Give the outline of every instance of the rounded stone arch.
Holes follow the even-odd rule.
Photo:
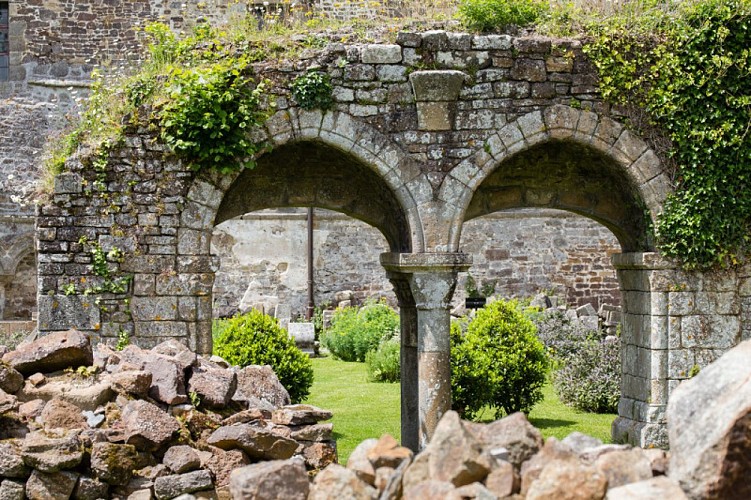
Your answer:
[[[562,105],[555,105],[545,110],[528,113],[505,125],[485,141],[482,148],[454,168],[441,186],[441,199],[453,199],[461,208],[460,215],[453,223],[450,236],[450,247],[457,250],[463,221],[501,210],[525,207],[545,207],[566,210],[595,220],[611,230],[618,239],[624,252],[654,250],[648,226],[661,210],[662,204],[672,187],[659,159],[643,140],[614,120],[594,113]]]
[[[33,232],[27,232],[20,235],[14,235],[6,238],[11,241],[1,246],[5,249],[0,256],[0,274],[5,275],[14,275],[20,262],[30,254],[35,253],[35,238]]]
[[[255,168],[224,174],[204,172],[198,175],[189,190],[181,222],[183,226],[195,230],[211,231],[215,225],[238,215],[266,208],[314,206],[344,213],[372,225],[383,232],[393,252],[422,252],[424,247],[423,233],[416,200],[412,193],[425,190],[425,181],[419,174],[419,168],[403,150],[374,128],[340,112],[307,111],[294,108],[277,112],[268,120],[262,136],[272,147],[258,156]],[[250,192],[257,193],[252,197],[246,196]]]
[[[422,252],[424,247],[422,226],[419,218],[418,205],[412,193],[425,191],[419,168],[408,155],[377,130],[341,112],[303,111],[294,108],[277,112],[266,123],[265,129],[254,140],[267,140],[271,147],[258,156],[255,168],[226,174],[215,171],[203,171],[197,174],[188,189],[177,232],[177,268],[197,273],[194,291],[202,303],[188,342],[197,352],[211,352],[212,287],[218,262],[211,254],[211,239],[215,225],[238,215],[267,208],[312,206],[331,209],[353,216],[379,229],[385,237],[393,252]]]

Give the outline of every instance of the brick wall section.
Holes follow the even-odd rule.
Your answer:
[[[589,302],[597,309],[602,304],[620,305],[619,285],[610,260],[611,255],[620,251],[617,241],[607,229],[591,220],[562,211],[523,210],[516,212],[502,212],[469,221],[464,226],[460,250],[473,256],[473,264],[470,273],[480,289],[486,284],[492,284],[496,294],[506,297],[528,297],[542,290],[552,291],[575,307]],[[232,315],[243,302],[271,312],[278,303],[290,304],[293,315],[304,314],[307,303],[306,246],[306,214],[304,210],[254,213],[218,225],[212,239],[212,250],[221,260],[213,290],[215,315]],[[394,303],[392,288],[379,261],[380,253],[388,251],[386,239],[374,228],[345,215],[318,209],[314,217],[314,256],[315,300],[318,305],[334,302],[336,291],[352,290],[359,303],[369,297],[383,297]],[[456,306],[464,303],[467,273],[462,273],[452,303]]]

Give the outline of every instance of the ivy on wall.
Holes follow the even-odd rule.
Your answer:
[[[675,170],[676,191],[669,196],[655,225],[658,247],[663,255],[680,260],[688,269],[704,269],[733,265],[742,261],[751,249],[751,10],[751,0],[686,0],[676,3],[654,0],[617,4],[589,4],[555,3],[527,17],[502,13],[530,12],[535,0],[507,0],[502,9],[495,6],[499,0],[461,0],[460,17],[467,28],[483,31],[509,31],[532,22],[538,32],[558,36],[585,36],[584,50],[599,71],[601,96],[612,103],[647,112],[647,122],[636,120],[630,124],[645,136],[663,135],[669,144],[666,158]]]
[[[663,255],[681,260],[686,268],[702,269],[737,264],[749,251],[751,213],[751,3],[747,0],[701,0],[681,4],[676,12],[656,10],[644,14],[641,25],[632,26],[627,32],[621,25],[599,26],[591,30],[594,39],[584,48],[599,70],[603,96],[618,104],[635,105],[646,110],[653,124],[663,130],[672,143],[669,154],[676,167],[676,191],[670,195],[655,226],[659,249]]]

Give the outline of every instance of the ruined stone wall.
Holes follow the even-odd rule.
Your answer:
[[[625,254],[614,257],[614,263],[620,280],[625,314],[622,335],[622,397],[619,404],[619,418],[613,425],[614,439],[622,439],[644,445],[652,442],[667,447],[666,419],[665,412],[670,395],[680,382],[689,378],[714,361],[730,348],[751,337],[751,267],[747,265],[732,270],[703,273],[686,272],[655,254]]]
[[[71,117],[78,113],[89,88],[91,71],[98,66],[106,72],[119,71],[140,57],[142,33],[138,31],[148,22],[161,20],[176,29],[186,29],[200,19],[226,19],[246,11],[246,3],[213,0],[176,2],[164,0],[110,2],[106,0],[10,0],[10,65],[9,80],[0,84],[0,256],[16,247],[21,240],[27,242],[28,251],[34,252],[34,243],[25,238],[34,231],[37,195],[45,176],[41,166],[47,139],[61,133]],[[1,302],[0,309],[18,319],[28,319],[36,299],[35,287],[14,285],[17,262],[4,261],[0,257],[0,281],[8,289],[13,286],[12,294],[23,303],[23,308]],[[36,283],[36,278],[25,269],[22,274],[30,283]]]
[[[562,211],[529,209],[511,212],[501,212],[469,221],[464,225],[461,249],[474,257],[470,273],[479,291],[489,287],[495,294],[506,297],[528,297],[542,290],[551,291],[572,305],[592,304],[596,309],[602,304],[620,305],[618,282],[610,261],[611,255],[620,251],[617,241],[607,229],[591,220]],[[222,259],[214,286],[214,314],[224,316],[252,307],[272,312],[278,303],[289,304],[293,315],[302,315],[307,305],[306,232],[306,212],[302,210],[271,210],[249,214],[223,223],[214,230],[211,250]],[[378,230],[364,223],[338,213],[317,209],[314,218],[314,264],[315,300],[318,305],[332,304],[337,291],[352,290],[359,303],[369,297],[384,297],[392,303],[396,300],[385,272],[379,261],[379,253],[388,251],[388,244]],[[453,301],[454,306],[462,304],[467,294],[467,273],[461,273]]]

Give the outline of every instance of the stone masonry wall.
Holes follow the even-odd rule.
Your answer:
[[[260,63],[254,68],[259,76],[274,76],[277,110],[256,135],[273,143],[273,151],[260,158],[257,169],[234,174],[195,172],[169,152],[146,127],[128,130],[122,148],[109,154],[103,193],[88,190],[97,174],[84,163],[85,150],[67,161],[68,172],[57,177],[52,199],[40,208],[37,233],[39,241],[40,331],[79,327],[101,341],[113,343],[123,331],[143,347],[178,337],[199,353],[210,352],[213,286],[220,259],[211,255],[210,244],[217,217],[273,207],[322,206],[371,220],[390,236],[390,252],[384,261],[400,291],[400,300],[414,317],[404,323],[411,348],[418,349],[416,325],[430,344],[420,359],[438,360],[424,369],[446,370],[448,366],[448,301],[454,285],[453,272],[468,266],[465,256],[454,252],[471,243],[462,227],[469,210],[474,218],[506,208],[567,208],[609,225],[626,253],[614,256],[622,289],[624,390],[615,436],[643,444],[665,445],[664,405],[672,385],[748,334],[741,325],[749,309],[744,270],[728,274],[680,274],[676,264],[662,261],[651,249],[644,222],[644,205],[655,214],[671,188],[658,159],[642,140],[610,117],[597,92],[596,78],[577,41],[491,35],[479,36],[436,31],[398,34],[397,44],[342,44],[335,39],[314,58],[290,65]],[[288,82],[310,66],[325,68],[334,83],[334,108],[327,112],[300,110],[289,97]],[[413,83],[417,77],[450,82],[457,99],[430,95],[430,84],[419,101]],[[110,259],[107,275],[92,272],[92,251],[108,252],[117,247],[124,255]],[[514,258],[514,245],[501,237],[497,246],[482,250],[486,259]],[[127,276],[134,280],[116,293],[85,293]],[[352,176],[361,174],[370,183],[356,184]],[[531,225],[529,236],[543,227]],[[555,163],[563,155],[566,165]]]
[[[695,273],[683,271],[654,254],[616,255],[614,262],[621,284],[624,310],[628,311],[624,318],[622,358],[623,363],[622,396],[619,406],[619,418],[614,425],[614,436],[637,442],[654,443],[668,444],[664,425],[667,402],[670,395],[680,382],[692,377],[702,368],[713,362],[730,348],[751,337],[749,312],[751,304],[751,269],[748,265],[732,270],[708,273]]]
[[[551,291],[576,307],[590,302],[596,309],[603,303],[620,305],[617,276],[610,262],[611,255],[620,251],[616,240],[607,229],[588,219],[561,211],[529,210],[501,212],[469,221],[464,226],[461,249],[474,257],[470,273],[479,288],[492,285],[496,294],[507,297],[528,297],[543,289]],[[252,306],[271,312],[278,303],[289,304],[294,315],[303,314],[307,304],[306,243],[306,214],[304,210],[270,211],[245,215],[218,225],[212,239],[212,250],[221,260],[214,287],[214,314],[224,316]],[[379,258],[380,253],[388,251],[388,246],[382,235],[371,226],[344,215],[317,209],[314,218],[314,271],[316,305],[332,304],[337,291],[352,290],[359,303],[369,297],[384,297],[393,303],[395,299]],[[461,273],[453,301],[454,305],[462,304],[466,296],[467,273]]]

